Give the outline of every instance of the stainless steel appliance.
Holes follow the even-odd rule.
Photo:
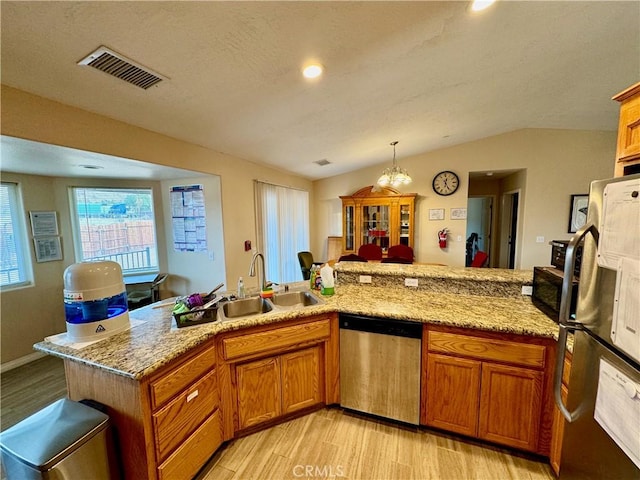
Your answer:
[[[555,401],[566,420],[560,467],[560,479],[640,479],[640,203],[640,174],[608,180],[596,181],[591,184],[586,225],[571,239],[567,248],[560,318],[560,335],[555,380]],[[584,237],[584,242],[576,320],[569,320],[570,291],[575,263],[576,247]],[[560,388],[567,335],[574,331],[575,338],[566,408],[562,403]]]
[[[346,408],[415,425],[419,425],[420,395],[420,369],[422,324],[414,322],[340,314],[340,405]]]
[[[535,306],[557,323],[559,320],[559,315],[562,296],[562,290],[564,275],[563,271],[553,267],[534,267],[532,297],[532,301]],[[577,300],[578,286],[579,284],[577,280],[573,280],[571,284],[570,294],[571,294],[570,310],[569,313],[571,319],[575,313]]]

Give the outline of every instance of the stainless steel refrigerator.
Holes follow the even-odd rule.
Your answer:
[[[592,182],[589,197],[586,223],[571,240],[567,249],[560,317],[560,333],[555,383],[555,400],[566,420],[560,466],[560,479],[640,479],[640,174],[612,179]],[[573,277],[576,247],[584,241],[575,321],[568,319],[570,297],[566,299]],[[567,338],[569,333],[575,335],[567,405],[562,404],[560,385]]]

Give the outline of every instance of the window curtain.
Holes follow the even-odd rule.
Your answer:
[[[298,251],[309,251],[309,195],[307,191],[255,181],[254,186],[255,190],[257,246],[259,252],[263,253],[265,260],[266,279],[273,282],[284,283],[303,280],[297,256]]]

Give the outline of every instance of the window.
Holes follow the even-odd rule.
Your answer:
[[[31,264],[27,240],[26,229],[18,184],[1,182],[0,187],[0,243],[1,253],[0,286],[5,287],[25,285],[31,282]]]
[[[297,256],[297,252],[309,250],[309,197],[308,192],[291,188],[283,187],[256,181],[255,187],[258,249],[264,254],[265,260],[266,278],[271,281],[279,283],[293,282],[301,280],[302,276]]]
[[[120,264],[124,274],[131,273],[158,271],[158,261],[152,193],[151,189],[100,188],[85,188],[73,187],[71,191],[72,217],[77,261],[98,260],[112,260]]]

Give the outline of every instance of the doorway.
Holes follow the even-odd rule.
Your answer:
[[[479,251],[487,254],[487,264],[491,264],[493,212],[494,196],[475,196],[468,198],[467,209],[468,213],[466,234],[467,240],[466,248],[465,265],[470,266]]]
[[[505,192],[502,197],[503,203],[503,212],[501,226],[501,244],[507,248],[501,248],[500,263],[500,268],[516,269],[517,245],[518,217],[520,198],[520,189],[515,191]]]

